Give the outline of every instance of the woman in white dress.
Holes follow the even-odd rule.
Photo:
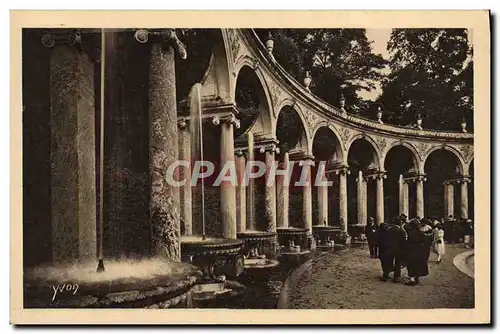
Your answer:
[[[445,251],[444,235],[444,231],[441,225],[439,224],[435,226],[434,231],[433,246],[432,248],[434,253],[438,255],[438,259],[437,259],[436,263],[441,263],[442,259],[442,255],[444,255]]]

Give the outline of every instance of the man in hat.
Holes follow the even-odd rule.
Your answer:
[[[364,231],[368,243],[370,255],[370,258],[378,258],[379,252],[378,253],[377,231],[377,227],[375,223],[374,217],[370,217]]]

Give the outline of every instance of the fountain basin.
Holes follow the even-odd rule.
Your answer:
[[[362,224],[351,224],[353,225],[348,225],[348,233],[351,237],[351,244],[355,245],[357,244],[361,245],[367,243],[366,238],[364,232],[366,225]]]
[[[245,269],[250,270],[266,269],[275,267],[280,263],[276,260],[268,259],[245,259],[244,263],[245,267]]]
[[[131,259],[127,260],[105,260],[105,272],[96,273],[97,261],[90,261],[67,264],[42,266],[29,269],[24,272],[24,308],[183,308],[190,307],[191,301],[191,289],[202,274],[196,267],[186,263],[173,262],[163,259]]]
[[[233,239],[211,238],[206,238],[204,241],[202,237],[185,236],[181,236],[181,254],[183,261],[187,262],[201,269],[205,283],[219,280],[219,276],[235,277],[239,276],[243,271],[244,266],[243,259],[243,241]]]
[[[254,231],[245,231],[237,234],[237,239],[244,241],[244,253],[247,258],[262,258],[264,255],[266,259],[267,258],[272,259],[276,257],[276,232]]]
[[[314,225],[313,228],[313,235],[319,239],[318,244],[325,244],[325,242],[329,240],[333,240],[336,249],[338,245],[346,245],[350,244],[350,238],[349,234],[344,231],[341,226],[334,226],[318,225]]]
[[[192,300],[194,308],[211,308],[228,307],[234,303],[236,298],[240,297],[247,287],[237,282],[227,280],[229,281],[210,283],[204,283],[195,285],[192,289]]]
[[[287,248],[292,244],[300,247],[301,250],[311,249],[312,243],[311,245],[312,238],[308,235],[309,229],[303,228],[288,227],[286,228],[277,228],[278,240],[281,250],[283,247]]]
[[[312,226],[313,234],[317,242],[317,249],[324,251],[333,250],[335,245],[335,239],[336,235],[342,232],[340,226],[316,225]]]

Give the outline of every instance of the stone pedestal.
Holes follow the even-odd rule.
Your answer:
[[[261,148],[261,152],[265,154],[265,160],[266,168],[265,179],[266,183],[265,190],[265,205],[264,212],[266,231],[269,232],[276,232],[276,188],[274,175],[272,172],[273,167],[274,169],[276,145],[272,144]]]
[[[171,143],[178,143],[175,73],[175,56],[173,47],[158,41],[154,41],[151,46],[149,77],[149,104],[150,120],[149,167],[151,184],[150,193],[150,215],[152,235],[153,255],[169,258],[174,261],[180,261],[180,211],[179,188],[168,183],[166,178],[167,168],[178,160],[178,149]],[[173,179],[178,179],[178,167],[174,172]]]
[[[423,176],[419,176],[416,180],[416,216],[420,218],[424,218],[424,191],[423,182],[425,181],[425,177]]]
[[[222,237],[229,239],[236,239],[236,192],[235,185],[230,181],[222,181],[220,185],[220,194],[221,198],[220,205],[220,213],[222,228]],[[220,122],[221,129],[220,150],[220,162],[221,168],[229,164],[235,164],[234,157],[234,135],[233,124],[239,124],[237,119],[232,114],[224,117],[214,123]]]
[[[184,235],[193,235],[192,216],[192,197],[191,174],[191,168],[186,166],[183,167],[179,167],[179,174],[180,180],[185,180],[185,185],[180,188],[181,224],[181,230]],[[178,122],[179,126],[179,160],[187,162],[188,166],[191,166],[191,138],[188,123],[185,119]]]
[[[235,153],[235,158],[237,177],[238,183],[236,191],[236,217],[237,233],[246,231],[246,187],[244,184],[244,180],[245,166],[246,160],[243,151],[237,150]]]
[[[52,258],[54,262],[59,262],[79,260],[86,258],[96,258],[96,195],[95,162],[95,115],[94,92],[94,65],[88,55],[80,50],[76,45],[69,45],[68,42],[54,45],[50,51],[50,112],[51,136],[51,203],[52,225]]]

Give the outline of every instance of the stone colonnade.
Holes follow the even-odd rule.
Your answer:
[[[443,183],[444,191],[444,213],[445,217],[454,216],[455,208],[454,198],[455,196],[455,185],[460,185],[460,218],[468,218],[468,185],[471,181],[471,177],[463,176],[465,177],[455,179],[447,180]]]

